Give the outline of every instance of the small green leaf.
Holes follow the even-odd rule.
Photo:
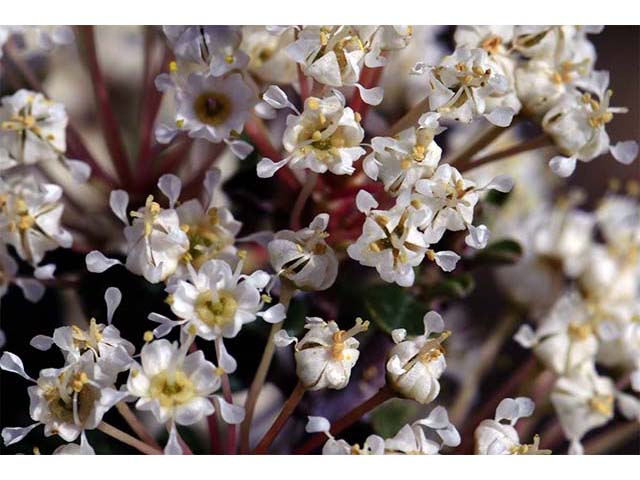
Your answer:
[[[372,287],[365,292],[365,305],[371,320],[381,329],[389,333],[394,329],[405,328],[410,335],[418,335],[424,333],[422,320],[428,309],[426,305],[416,299],[409,290],[400,287],[396,285],[378,285]]]
[[[372,426],[376,434],[380,435],[384,438],[388,438],[392,437],[406,424],[415,418],[417,409],[416,403],[400,399],[392,399],[373,411],[372,417]]]
[[[469,272],[454,276],[448,275],[443,277],[442,280],[427,288],[426,293],[426,297],[428,300],[439,299],[456,300],[465,298],[475,289],[475,281],[472,275]]]
[[[521,246],[517,241],[510,239],[505,239],[494,242],[476,254],[472,261],[474,264],[489,265],[506,265],[515,263],[521,258],[523,251]]]

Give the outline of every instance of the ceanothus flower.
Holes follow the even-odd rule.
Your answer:
[[[271,264],[276,274],[290,281],[298,288],[304,290],[318,291],[325,290],[333,284],[337,276],[338,270],[338,262],[334,250],[324,241],[329,235],[326,231],[329,220],[329,214],[318,214],[309,226],[298,231],[284,230],[277,232],[272,240],[267,245]]]
[[[239,27],[224,25],[167,26],[163,26],[163,30],[177,59],[183,61],[200,64],[213,76],[221,76],[233,70],[242,70],[247,66],[249,59],[246,53],[239,48],[242,40],[242,34]]]
[[[117,377],[97,375],[97,365],[92,352],[87,351],[76,361],[58,369],[52,368],[41,370],[39,378],[35,381],[26,373],[19,357],[9,352],[4,352],[0,361],[0,367],[4,370],[16,373],[35,384],[27,389],[30,399],[30,416],[36,423],[26,427],[11,427],[3,429],[2,434],[5,445],[10,445],[21,440],[38,425],[44,425],[45,436],[57,435],[67,442],[71,442],[80,436],[84,436],[84,431],[97,428],[106,412],[127,396],[126,392],[120,392],[112,387]]]
[[[41,93],[21,89],[12,95],[3,97],[0,109],[0,148],[4,150],[10,161],[5,160],[0,162],[0,170],[19,164],[33,164],[43,161],[59,161],[68,169],[75,180],[79,182],[84,182],[89,178],[91,171],[89,166],[81,161],[67,159],[65,155],[66,147],[66,136],[65,131],[69,120],[63,104],[50,101]]]
[[[265,82],[284,85],[293,83],[297,76],[297,65],[289,56],[286,51],[286,47],[294,40],[294,29],[288,29],[278,34],[261,25],[247,25],[242,27],[242,38],[241,49],[249,55],[247,70]]]
[[[519,106],[519,102],[513,100],[514,94],[509,85],[509,80],[501,73],[498,65],[490,60],[486,51],[479,48],[470,49],[465,47],[459,47],[450,55],[443,58],[439,65],[428,69],[428,89],[427,93],[430,109],[438,113],[443,117],[450,118],[463,123],[468,123],[479,117],[483,116],[494,125],[504,127],[509,126],[516,111],[512,106]],[[416,71],[420,74],[426,67],[418,64]]]
[[[546,113],[542,121],[543,129],[551,138],[561,154],[552,158],[549,163],[552,170],[561,177],[569,177],[575,169],[577,160],[588,162],[601,155],[608,152],[620,163],[629,164],[634,160],[638,153],[638,144],[634,141],[623,141],[611,146],[609,137],[606,131],[606,126],[613,118],[614,114],[627,112],[626,108],[609,106],[612,91],[608,90],[609,80],[609,73],[605,71],[593,73],[586,87],[588,91],[581,95],[577,92],[568,94],[555,106]]]
[[[377,435],[369,435],[362,446],[358,444],[352,445],[342,439],[335,439],[330,432],[331,424],[325,417],[309,416],[304,430],[308,433],[324,433],[328,439],[324,445],[322,451],[323,455],[384,455],[384,439]]]
[[[614,414],[615,386],[610,378],[598,375],[593,365],[587,362],[580,368],[572,370],[569,374],[558,379],[553,388],[550,397],[564,433],[567,438],[571,443],[569,453],[578,454],[582,453],[583,449],[580,441],[585,434],[591,430],[606,424],[612,419]]]
[[[419,200],[426,215],[419,227],[424,231],[425,241],[430,244],[437,243],[442,237],[445,231],[458,231],[468,229],[470,234],[466,239],[467,244],[475,248],[484,248],[488,240],[488,229],[484,226],[476,227],[472,226],[474,210],[480,196],[480,192],[492,189],[502,192],[510,192],[514,182],[507,175],[501,175],[492,179],[490,183],[484,187],[478,188],[474,182],[464,178],[458,170],[448,164],[444,164],[439,166],[433,175],[429,178],[419,180],[416,184],[415,189],[420,195]]]
[[[312,97],[306,98],[302,114],[288,115],[286,129],[283,135],[283,147],[289,156],[277,162],[264,158],[258,163],[257,172],[259,177],[266,178],[273,176],[275,172],[286,165],[295,170],[308,169],[317,173],[329,172],[339,175],[351,175],[355,170],[352,164],[366,152],[361,146],[364,136],[364,130],[360,124],[360,116],[349,107],[345,107],[345,99],[341,93],[334,90],[333,93],[323,98]],[[277,87],[271,86],[263,97],[268,104],[275,108],[292,107],[283,91]]]
[[[19,274],[17,263],[7,250],[6,245],[0,242],[0,301],[12,284],[21,289],[22,293],[27,300],[34,303],[39,301],[45,293],[45,287],[39,280],[51,279],[56,265],[50,264],[41,266],[36,268],[33,273],[33,277]],[[2,347],[4,338],[0,329],[0,347]]]
[[[433,401],[438,395],[440,391],[439,379],[446,368],[446,363],[442,344],[452,333],[444,330],[444,321],[438,313],[431,311],[426,314],[423,320],[425,330],[424,334],[411,339],[406,338],[407,332],[403,329],[394,330],[391,335],[396,344],[389,353],[388,360],[386,365],[388,385],[402,397],[411,399],[421,404],[427,404]],[[432,334],[440,335],[432,337]]]
[[[411,127],[399,133],[394,137],[375,137],[371,141],[373,151],[363,159],[363,170],[372,180],[379,180],[384,184],[385,190],[395,196],[404,190],[413,188],[419,179],[432,177],[441,158],[442,149],[435,143],[434,136],[445,129],[438,124],[439,114],[430,112],[425,114],[419,119],[417,127]]]
[[[577,292],[569,292],[561,297],[552,308],[535,332],[527,325],[522,326],[514,338],[525,348],[533,348],[535,355],[557,374],[566,374],[586,362],[594,362],[598,348],[598,327],[591,315],[588,307]]]
[[[34,177],[17,175],[6,181],[0,178],[0,231],[3,241],[14,247],[19,257],[35,266],[41,262],[46,252],[60,247],[69,248],[73,241],[71,234],[61,226],[61,218],[65,205],[60,201],[63,193],[62,188],[58,185],[38,182]]]
[[[522,444],[517,431],[514,427],[518,420],[532,415],[535,407],[534,402],[528,397],[519,397],[514,399],[510,398],[503,399],[497,407],[494,419],[483,420],[474,431],[475,445],[475,454],[484,455],[527,455],[550,454],[550,450],[539,450],[540,437],[535,434],[533,444]],[[502,423],[506,419],[509,423]]]
[[[176,424],[191,425],[203,418],[213,414],[217,409],[225,422],[232,424],[240,423],[244,417],[244,408],[227,403],[221,396],[213,394],[221,387],[220,375],[223,373],[212,363],[206,360],[202,351],[187,354],[194,337],[189,333],[189,338],[180,345],[162,339],[146,344],[142,349],[140,357],[141,364],[132,364],[127,384],[127,390],[129,394],[137,397],[136,408],[151,411],[157,421],[164,424],[169,423],[170,437],[164,452],[168,454],[179,454],[183,451],[177,439]]]
[[[427,417],[403,426],[394,437],[385,440],[385,454],[424,455],[437,455],[443,447],[447,446],[454,447],[458,446],[461,441],[460,435],[454,425],[450,423],[446,408],[439,406],[433,409]]]
[[[325,388],[336,389],[342,389],[346,387],[349,381],[352,369],[359,358],[358,341],[354,338],[356,334],[367,331],[370,322],[357,318],[354,327],[347,331],[340,329],[336,322],[332,321],[327,322],[317,317],[307,317],[305,327],[308,331],[300,340],[290,336],[283,330],[276,332],[275,340],[277,347],[283,347],[295,342],[296,372],[299,380],[306,390],[317,391]]]
[[[293,60],[300,64],[304,74],[325,85],[333,87],[353,86],[358,89],[363,100],[372,105],[377,105],[382,101],[383,93],[382,88],[377,87],[366,89],[358,83],[360,75],[365,63],[369,66],[380,66],[380,48],[395,44],[390,35],[380,40],[382,42],[371,48],[371,35],[377,31],[370,27],[366,27],[344,25],[334,26],[325,26],[311,25],[303,28],[298,34],[297,39],[285,49]]]

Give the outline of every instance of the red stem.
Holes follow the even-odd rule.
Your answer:
[[[100,68],[97,55],[93,26],[88,25],[79,27],[80,32],[85,44],[89,71],[92,81],[98,116],[103,132],[108,151],[120,178],[126,186],[130,185],[132,178],[127,156],[119,129],[118,123],[111,106],[105,81]]]
[[[283,406],[280,413],[268,431],[260,441],[254,450],[253,454],[266,454],[269,447],[281,431],[301,400],[306,390],[302,384],[299,381],[298,383],[289,397]]]
[[[375,87],[379,82],[385,67],[371,68],[365,66],[361,74],[360,83],[364,88],[369,89]],[[350,106],[354,112],[361,114],[361,123],[364,123],[366,117],[369,111],[371,106],[363,100],[358,89],[355,89]]]

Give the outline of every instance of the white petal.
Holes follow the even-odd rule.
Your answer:
[[[278,323],[282,321],[286,318],[286,307],[279,303],[268,309],[260,315],[263,319],[265,321],[272,324]]]
[[[91,175],[91,167],[86,163],[78,160],[64,159],[63,162],[69,170],[72,177],[76,182],[80,183],[84,183],[88,180]]]
[[[285,159],[278,162],[274,162],[270,159],[266,158],[262,158],[257,166],[257,176],[260,178],[270,178],[281,168],[288,162],[288,159]]]
[[[634,396],[621,392],[617,394],[617,399],[618,407],[623,416],[629,420],[640,422],[640,400]]]
[[[450,272],[454,270],[460,257],[459,255],[452,251],[442,251],[436,253],[435,258],[435,262],[442,270],[446,272]]]
[[[490,232],[488,228],[484,225],[480,225],[477,227],[472,226],[474,225],[469,225],[468,228],[469,234],[465,238],[466,244],[473,248],[477,249],[481,249],[485,248],[487,244],[490,237]]]
[[[396,344],[401,342],[405,340],[407,333],[406,329],[393,329],[391,333],[392,339]]]
[[[173,174],[166,174],[161,176],[158,182],[158,187],[163,194],[168,198],[170,208],[173,208],[177,201],[179,197],[181,192],[182,184],[180,178]]]
[[[308,433],[315,433],[322,432],[329,433],[331,426],[329,420],[324,417],[320,416],[308,416],[308,421],[305,427],[305,431]]]
[[[216,342],[216,346],[218,349],[218,360],[220,364],[219,366],[228,374],[235,372],[237,365],[236,361],[227,351],[223,341]]]
[[[207,205],[207,209],[212,206],[214,193],[216,187],[220,181],[221,177],[221,170],[217,168],[213,168],[207,172],[203,184],[208,195],[209,199]]]
[[[610,147],[610,151],[612,155],[617,161],[626,165],[632,163],[637,156],[639,148],[637,142],[633,141],[621,141]]]
[[[5,351],[0,358],[0,369],[14,373],[15,373],[28,380],[35,381],[25,372],[23,363],[21,359],[16,355],[10,352]]]
[[[39,301],[42,297],[44,295],[45,289],[44,285],[38,281],[34,279],[24,278],[20,278],[15,280],[15,284],[22,290],[23,294],[27,300],[34,303]]]
[[[114,287],[109,287],[105,292],[105,296],[104,296],[107,308],[107,320],[108,324],[111,324],[114,312],[120,304],[122,299],[122,293],[118,288]]]
[[[83,455],[95,455],[95,451],[94,450],[89,443],[86,437],[85,432],[84,430],[81,435],[80,450],[80,454]]]
[[[285,92],[279,87],[275,85],[271,85],[265,92],[262,97],[265,102],[272,107],[276,109],[282,109],[287,107],[291,104]]]
[[[384,96],[384,91],[382,87],[376,87],[369,89],[364,88],[361,84],[355,84],[355,86],[358,90],[361,98],[366,103],[373,106],[379,105],[382,101]]]
[[[356,197],[356,205],[358,210],[363,213],[368,214],[371,209],[376,208],[379,204],[372,195],[368,191],[364,190],[360,190]]]
[[[518,343],[525,348],[530,348],[537,344],[537,338],[535,333],[531,326],[525,324],[520,327],[514,336],[513,339]]]
[[[54,278],[54,273],[56,268],[56,264],[48,264],[37,267],[34,271],[34,275],[36,279],[43,280],[49,280]]]
[[[292,343],[297,342],[297,338],[289,335],[286,330],[282,329],[274,333],[274,344],[280,348],[288,346]]]
[[[165,124],[161,124],[156,128],[155,133],[155,137],[158,142],[162,144],[168,144],[174,139],[177,134],[179,130],[176,128]]]
[[[582,444],[579,440],[572,440],[570,444],[568,451],[569,456],[570,455],[583,455],[584,453],[584,448]]]
[[[164,455],[182,455],[183,453],[182,448],[178,440],[176,427],[173,423],[170,429],[169,439],[164,449]]]
[[[640,393],[640,369],[638,369],[631,373],[630,377],[631,381],[631,386],[634,391],[639,391]]]
[[[444,329],[444,321],[441,315],[434,311],[429,311],[423,318],[423,323],[425,331],[425,334],[438,333],[442,332]]]
[[[436,431],[442,440],[444,445],[455,447],[461,444],[461,438],[459,433],[457,429],[452,425],[448,425],[446,428]]]
[[[120,260],[114,259],[110,259],[104,256],[101,252],[95,250],[86,255],[86,264],[88,272],[97,273],[102,273],[115,265],[121,264]]]
[[[24,438],[29,432],[39,425],[39,423],[35,423],[27,427],[7,427],[2,430],[2,438],[6,447],[10,445],[18,442]]]
[[[506,127],[510,125],[514,116],[515,112],[512,108],[506,107],[498,107],[494,109],[490,113],[485,115],[485,118],[491,123],[499,127]]]
[[[449,418],[446,410],[443,406],[438,406],[433,409],[430,413],[426,419],[417,421],[418,424],[427,426],[434,429],[441,429],[446,428],[449,424]]]
[[[237,424],[241,423],[244,419],[245,415],[245,410],[243,407],[226,402],[225,399],[219,396],[213,396],[216,402],[216,406],[222,418],[226,423],[231,424]]]
[[[526,397],[517,397],[515,400],[518,406],[518,418],[525,418],[530,416],[533,414],[535,407],[535,403],[530,398]]]
[[[494,177],[484,189],[491,189],[496,190],[503,193],[507,193],[511,191],[514,185],[513,179],[508,175],[499,175]]]
[[[552,171],[559,176],[565,178],[570,176],[574,172],[576,165],[576,158],[574,157],[555,156],[549,161],[549,165]]]
[[[519,408],[518,404],[515,399],[509,398],[504,398],[499,404],[496,410],[495,415],[495,420],[498,421],[505,419],[510,421],[517,420],[519,413]]]
[[[263,101],[256,103],[254,110],[256,114],[259,118],[269,120],[273,119],[277,117],[277,113],[270,105]]]
[[[232,152],[236,157],[240,159],[244,159],[252,153],[254,149],[253,145],[245,141],[239,140],[234,140],[226,142]]]
[[[388,361],[386,365],[386,368],[391,374],[398,375],[405,373],[403,366],[402,368],[402,363],[400,359],[397,355],[393,355]]]
[[[30,344],[32,347],[42,351],[46,351],[50,349],[54,342],[52,337],[47,336],[43,335],[34,336],[30,342]]]
[[[125,225],[129,225],[127,210],[129,202],[129,196],[127,192],[123,190],[113,190],[110,195],[110,199],[109,201],[110,207],[113,212]]]

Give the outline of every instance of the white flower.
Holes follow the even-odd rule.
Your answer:
[[[459,47],[450,55],[445,57],[438,66],[430,68],[428,72],[428,97],[431,110],[440,113],[442,117],[451,118],[463,123],[468,123],[481,116],[497,126],[504,127],[509,125],[516,111],[514,107],[520,107],[509,84],[509,80],[501,72],[498,64],[492,61],[485,50],[477,48],[471,49],[464,47]]]
[[[528,325],[522,326],[514,338],[522,345],[528,348],[533,348],[536,355],[550,368],[557,374],[566,374],[586,362],[594,362],[598,347],[598,340],[595,323],[591,317],[588,307],[577,293],[569,292],[560,298],[549,313],[543,320],[535,333],[531,329]]]
[[[187,355],[187,351],[191,342],[187,341],[179,348],[177,344],[161,339],[147,344],[143,347],[140,356],[141,364],[133,364],[127,383],[127,389],[130,394],[138,398],[136,405],[138,409],[151,411],[159,423],[174,422],[181,425],[191,425],[203,418],[212,414],[218,408],[224,420],[229,423],[239,423],[244,418],[244,409],[228,404],[220,397],[213,394],[221,387],[220,370],[213,364],[205,359],[201,350]]]
[[[442,149],[434,142],[434,136],[443,130],[438,123],[439,114],[429,112],[420,118],[418,127],[411,127],[401,132],[395,137],[376,137],[371,140],[373,151],[363,161],[363,169],[368,176],[374,180],[379,180],[384,184],[385,190],[394,195],[398,195],[400,191],[413,188],[418,180],[432,176],[440,160]]]
[[[40,424],[44,424],[46,436],[58,435],[67,442],[74,441],[84,430],[97,428],[106,412],[126,397],[126,393],[117,391],[111,386],[116,378],[100,379],[96,378],[96,366],[92,352],[86,352],[79,360],[59,369],[50,368],[42,370],[36,384],[28,388],[30,400],[30,416],[36,423],[26,428],[4,428],[2,434],[6,446],[21,440],[31,429]],[[3,369],[17,373],[32,381],[24,371],[21,361],[15,355],[5,352],[0,362]]]
[[[602,26],[532,25],[519,25],[514,28],[513,48],[526,57],[536,59],[550,59],[557,55],[572,60],[576,58],[592,58],[595,62],[595,48],[585,35],[600,33]]]
[[[118,329],[111,324],[114,313],[120,303],[122,295],[119,289],[110,286],[105,293],[105,300],[107,307],[107,325],[98,322],[92,317],[86,330],[75,325],[55,329],[52,337],[38,335],[32,339],[30,343],[32,347],[44,351],[49,350],[53,344],[61,350],[67,363],[78,362],[88,351],[92,354],[95,362],[94,377],[99,381],[111,379],[115,381],[117,374],[127,369],[132,361],[135,348],[130,342],[122,338]]]
[[[162,209],[151,195],[146,198],[145,206],[130,214],[133,218],[132,224],[124,229],[124,234],[127,241],[127,252],[126,266],[131,272],[143,276],[153,284],[166,279],[175,272],[180,262],[189,249],[189,240],[186,234],[180,227],[180,222],[177,212],[173,209]]]
[[[248,276],[241,274],[243,262],[239,262],[234,272],[226,261],[218,260],[209,260],[203,264],[197,272],[191,268],[187,279],[180,279],[168,288],[171,293],[169,301],[172,311],[181,319],[186,320],[187,328],[193,327],[195,334],[208,340],[213,340],[220,337],[233,338],[238,334],[244,324],[254,321],[263,305],[261,294],[269,279],[269,275],[259,270]]]
[[[235,153],[242,153],[241,157],[251,152],[250,145],[245,142],[235,139],[242,130],[256,101],[255,94],[239,73],[231,73],[224,77],[215,77],[209,74],[191,73],[185,79],[179,78],[176,82],[176,98],[177,106],[175,127],[161,125],[156,132],[156,137],[163,143],[168,143],[180,131],[186,131],[191,138],[202,138],[214,143],[225,141]]]
[[[355,326],[347,331],[341,330],[335,321],[326,322],[320,318],[314,317],[307,317],[305,327],[308,331],[301,340],[288,336],[282,329],[277,335],[276,344],[281,347],[295,342],[296,372],[300,381],[305,389],[313,391],[325,388],[336,389],[342,389],[346,387],[350,379],[351,371],[358,359],[359,355],[358,347],[360,343],[353,337],[358,333],[366,331],[369,325],[368,321],[363,322],[360,318],[356,319]]]
[[[446,410],[443,406],[438,406],[431,411],[428,417],[414,422],[410,425],[404,425],[393,438],[385,440],[385,454],[410,454],[433,455],[438,454],[444,446],[450,446],[454,447],[459,445],[461,440],[458,432],[454,425],[450,423]],[[427,433],[431,434],[432,432],[437,435],[437,439],[428,437]]]
[[[6,182],[0,178],[0,230],[3,240],[8,244],[13,246],[20,257],[34,265],[38,265],[46,252],[60,247],[69,248],[73,240],[71,234],[61,227],[61,217],[65,206],[60,200],[63,193],[62,189],[58,185],[38,182],[34,177],[18,175]]]
[[[352,445],[342,439],[336,440],[330,432],[330,423],[325,417],[319,417],[309,416],[305,429],[307,433],[315,433],[322,432],[329,438],[323,447],[322,454],[325,455],[384,455],[384,439],[376,435],[370,435],[365,441],[362,447],[358,444]]]
[[[580,439],[588,432],[607,423],[613,418],[614,410],[615,388],[611,378],[599,376],[592,364],[586,363],[581,368],[576,369],[567,375],[558,379],[551,393],[551,401],[555,409],[565,435],[572,443],[571,451],[577,452],[581,451]]]
[[[638,144],[634,141],[619,142],[614,145],[610,145],[610,139],[604,127],[612,120],[615,113],[624,113],[628,109],[609,106],[612,91],[608,90],[609,78],[608,72],[594,72],[587,87],[589,91],[581,95],[577,93],[568,94],[555,106],[548,111],[542,121],[543,130],[551,137],[561,154],[552,158],[549,165],[555,173],[562,177],[569,177],[575,169],[577,160],[588,162],[609,151],[616,160],[624,164],[630,164],[638,154]]]
[[[484,420],[479,424],[474,433],[475,443],[475,453],[481,455],[525,455],[550,454],[551,450],[539,450],[540,440],[539,436],[535,434],[533,444],[521,444],[518,433],[514,426],[520,418],[531,416],[534,410],[534,404],[532,400],[526,397],[519,397],[515,399],[507,398],[502,400],[496,410],[495,418]],[[510,423],[502,423],[505,419]]]
[[[383,31],[377,47],[372,50],[370,46],[371,35],[377,31],[370,27],[364,27],[343,25],[337,26],[313,26],[306,26],[300,31],[296,40],[289,45],[286,49],[291,58],[301,65],[303,72],[318,82],[333,87],[349,86],[354,85],[359,91],[364,101],[372,105],[378,105],[382,100],[382,89],[378,87],[367,90],[358,83],[361,71],[365,63],[365,57],[371,62],[380,65],[378,59],[380,48],[396,43],[391,39],[392,35],[385,36]],[[374,52],[371,56],[367,57],[367,52]]]
[[[292,83],[297,77],[297,69],[296,64],[287,54],[285,48],[294,40],[294,30],[290,28],[278,35],[271,33],[263,26],[243,26],[241,47],[249,56],[248,71],[260,78],[265,82],[282,84],[283,85]]]
[[[427,404],[433,401],[438,395],[440,391],[439,379],[446,367],[446,363],[442,343],[449,337],[451,332],[447,331],[443,332],[444,324],[442,317],[438,313],[431,311],[423,317],[425,333],[412,339],[405,340],[406,331],[394,331],[392,336],[396,344],[389,353],[389,358],[386,365],[388,385],[402,396],[416,401],[422,404]],[[436,337],[431,337],[433,333],[440,334]]]
[[[345,106],[345,99],[338,91],[323,98],[311,97],[306,99],[303,112],[298,115],[289,115],[287,119],[287,127],[283,135],[283,147],[289,155],[278,163],[264,157],[257,166],[258,177],[265,178],[273,176],[277,170],[288,164],[291,169],[307,169],[319,173],[331,172],[340,175],[351,175],[355,170],[352,164],[366,152],[360,145],[364,137],[364,130],[360,124],[360,117],[350,108]]]
[[[332,248],[328,246],[325,239],[329,234],[325,232],[329,221],[329,214],[318,214],[309,226],[296,232],[289,230],[278,231],[273,239],[267,246],[272,266],[278,275],[283,277],[294,283],[297,288],[305,290],[319,291],[328,289],[335,281],[338,271],[338,261]]]
[[[229,71],[243,69],[248,65],[248,55],[239,49],[242,37],[239,27],[223,25],[215,25],[199,26],[164,26],[163,30],[177,59],[202,65],[214,76],[221,76]]]
[[[0,109],[0,145],[7,149],[12,158],[21,163],[30,164],[42,161],[57,160],[66,150],[65,130],[69,119],[62,104],[49,101],[40,93],[22,89],[11,96],[3,97]]]

